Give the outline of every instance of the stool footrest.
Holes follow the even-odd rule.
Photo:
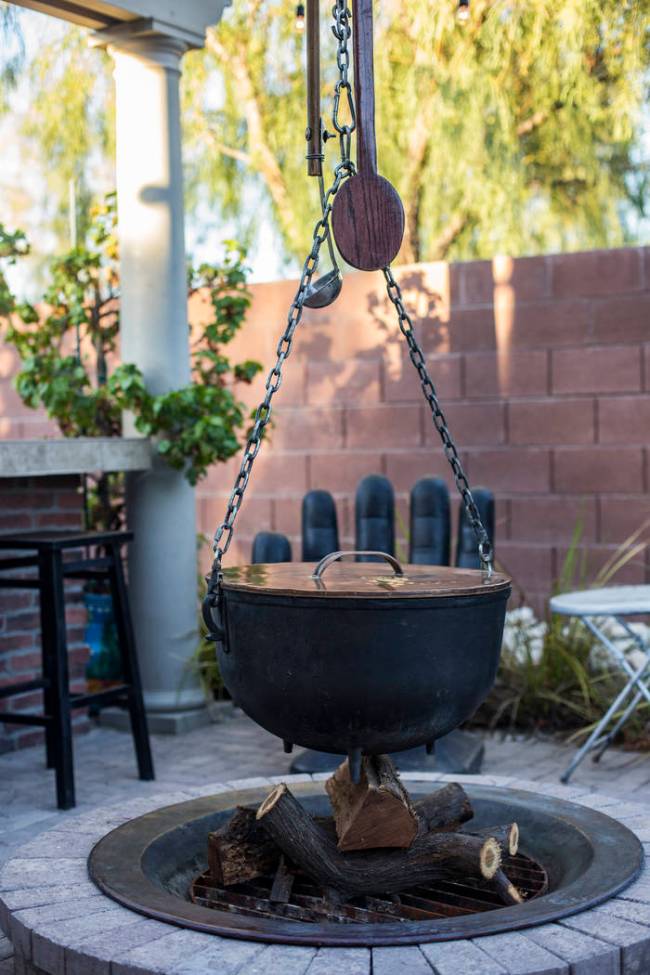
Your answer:
[[[0,712],[0,722],[5,723],[30,725],[35,726],[46,726],[51,723],[52,719],[50,716],[33,714],[22,712]]]
[[[23,578],[11,577],[7,579],[0,577],[0,589],[41,589],[40,581],[35,578]]]
[[[34,690],[44,689],[50,687],[50,681],[44,678],[39,678],[33,680],[20,682],[0,688],[0,699],[12,696],[16,694]]]
[[[109,703],[118,699],[128,697],[132,690],[130,685],[123,684],[100,691],[81,694],[72,694],[70,697],[70,707],[77,708],[93,704],[98,704]]]
[[[0,559],[0,571],[28,567],[38,567],[38,556],[18,556],[13,558],[4,558]]]
[[[101,577],[113,566],[113,559],[106,557],[98,558],[78,560],[63,562],[63,573],[65,577],[88,578]]]

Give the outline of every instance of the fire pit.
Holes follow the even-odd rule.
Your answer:
[[[602,813],[553,797],[484,785],[466,786],[475,812],[472,829],[517,822],[526,841],[518,855],[510,860],[510,869],[526,896],[524,903],[504,908],[484,881],[443,880],[432,886],[408,888],[398,898],[376,895],[333,904],[306,875],[299,875],[287,902],[271,900],[272,876],[224,888],[216,887],[207,877],[206,836],[228,820],[237,806],[259,805],[269,790],[256,790],[206,797],[156,810],[110,832],[93,850],[89,863],[91,877],[104,892],[128,907],[158,919],[199,930],[238,938],[295,944],[360,945],[394,945],[469,938],[540,925],[583,911],[615,895],[638,876],[643,863],[643,846],[629,829]],[[302,806],[315,816],[327,815],[329,804],[321,782],[292,787]],[[429,791],[420,784],[410,792],[415,800]]]
[[[547,872],[549,889],[519,907],[496,908],[471,915],[424,920],[305,922],[221,912],[190,902],[189,887],[206,866],[204,830],[224,819],[241,802],[259,803],[273,785],[269,780],[246,780],[168,796],[154,796],[65,821],[18,851],[0,872],[0,924],[15,944],[18,971],[34,975],[89,975],[93,973],[172,975],[187,966],[196,975],[222,970],[245,975],[304,975],[390,975],[402,965],[409,975],[453,975],[470,970],[484,975],[611,972],[634,975],[650,970],[650,883],[645,877],[640,840],[650,839],[650,822],[643,808],[553,785],[530,783],[477,777],[467,786],[479,821],[511,818],[514,810],[529,841],[521,849]],[[326,802],[322,783],[304,775],[285,779],[301,802],[317,811]],[[414,773],[403,776],[415,798],[451,777]],[[101,882],[105,891],[110,885],[120,904],[97,889],[88,876],[88,856],[95,875],[111,847],[115,853]],[[347,949],[317,946],[347,943]],[[302,944],[293,944],[300,929]]]

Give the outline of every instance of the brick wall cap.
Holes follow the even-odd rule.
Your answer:
[[[117,438],[65,438],[34,440],[12,440],[0,441],[0,478],[11,478],[16,477],[66,475],[100,471],[111,472],[149,469],[152,465],[152,448],[150,440],[143,438]]]

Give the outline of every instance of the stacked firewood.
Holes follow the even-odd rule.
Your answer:
[[[359,783],[353,783],[346,760],[325,784],[334,816],[314,818],[283,783],[275,787],[257,808],[239,807],[226,825],[208,836],[209,872],[214,883],[226,887],[269,874],[275,876],[270,899],[282,903],[289,899],[295,869],[300,869],[322,887],[327,897],[339,902],[356,896],[378,894],[394,895],[406,889],[446,880],[476,878],[492,885],[504,904],[521,903],[522,895],[508,879],[502,867],[502,859],[517,854],[520,833],[516,823],[473,830],[467,826],[474,814],[466,792],[458,783],[450,783],[415,801],[411,800],[388,756],[365,756]]]

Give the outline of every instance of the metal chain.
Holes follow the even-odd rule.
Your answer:
[[[332,123],[339,136],[340,153],[341,161],[346,163],[350,158],[352,132],[356,129],[356,116],[351,82],[349,80],[350,54],[348,44],[351,34],[351,28],[350,24],[351,12],[347,5],[347,0],[336,0],[332,13],[334,20],[332,31],[338,43],[336,59],[339,72],[339,79],[335,85],[332,118]],[[342,124],[339,119],[340,105],[344,92],[351,122]]]
[[[330,242],[331,231],[329,223],[333,200],[344,180],[355,172],[355,168],[350,159],[350,139],[356,125],[351,85],[348,78],[350,60],[348,46],[351,30],[349,22],[351,14],[347,6],[347,0],[336,0],[333,10],[334,23],[332,29],[337,41],[337,63],[339,70],[339,79],[335,88],[332,121],[340,137],[341,159],[334,171],[334,182],[321,198],[322,213],[314,228],[311,250],[304,263],[299,285],[289,310],[286,328],[277,346],[277,359],[267,378],[264,398],[257,409],[252,430],[247,440],[241,465],[229,500],[224,518],[215,533],[213,543],[214,560],[208,583],[207,606],[212,607],[217,603],[222,561],[231,543],[236,519],[242,504],[255,459],[260,450],[265,429],[271,418],[273,397],[282,384],[282,369],[291,352],[295,332],[301,320],[307,289],[318,265],[320,248],[325,241]],[[352,123],[343,125],[337,119],[342,92],[346,92]],[[211,622],[210,608],[204,614],[209,627]]]
[[[439,402],[435,387],[426,367],[425,356],[416,338],[412,320],[405,308],[401,289],[394,277],[390,266],[386,266],[383,271],[387,286],[387,293],[398,314],[399,327],[407,342],[410,358],[418,373],[423,393],[431,409],[433,423],[442,441],[445,456],[451,467],[456,486],[461,496],[469,521],[478,541],[479,557],[488,574],[492,574],[493,548],[470,489],[467,477],[463,469],[456,446],[449,430],[446,419]]]
[[[330,234],[329,223],[333,199],[345,178],[350,174],[350,162],[342,162],[335,168],[335,180],[323,197],[323,212],[314,229],[312,247],[305,261],[297,291],[289,310],[286,328],[277,346],[277,361],[267,376],[265,397],[256,410],[253,427],[246,444],[242,462],[228,504],[224,519],[214,535],[213,550],[215,558],[213,569],[219,569],[223,557],[227,551],[232,539],[235,521],[247,487],[254,461],[261,447],[264,431],[270,420],[272,412],[272,399],[282,383],[282,368],[291,351],[295,332],[301,320],[306,292],[317,266],[320,248]]]

